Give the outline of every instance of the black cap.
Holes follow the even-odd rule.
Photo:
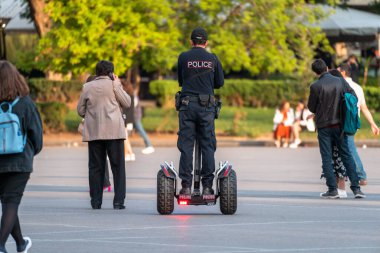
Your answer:
[[[196,28],[192,31],[191,36],[191,40],[197,39],[200,40],[207,40],[208,35],[207,34],[206,30],[200,27]]]

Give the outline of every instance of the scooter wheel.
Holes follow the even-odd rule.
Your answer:
[[[231,215],[235,213],[237,209],[237,179],[236,174],[234,170],[231,170],[228,177],[222,178],[220,180],[220,209],[223,214],[227,215]]]
[[[163,215],[171,214],[173,212],[174,208],[174,200],[175,194],[174,179],[166,177],[163,172],[164,171],[160,170],[157,175],[157,212]]]

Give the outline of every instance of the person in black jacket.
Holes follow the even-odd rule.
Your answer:
[[[208,43],[206,31],[202,28],[195,28],[191,35],[191,39],[192,49],[186,52],[181,53],[178,59],[178,78],[179,86],[182,87],[179,112],[179,130],[177,146],[181,153],[179,169],[179,176],[182,180],[182,187],[180,194],[191,195],[193,161],[193,153],[195,138],[199,138],[200,145],[202,152],[202,166],[201,173],[203,189],[203,195],[214,195],[212,187],[214,177],[215,165],[215,160],[214,155],[216,148],[215,128],[214,123],[216,110],[215,104],[214,89],[218,89],[222,87],[224,83],[224,77],[221,64],[216,56],[206,51]]]
[[[347,170],[347,174],[351,182],[351,188],[356,198],[363,198],[366,196],[360,191],[359,180],[355,168],[354,160],[348,148],[347,135],[341,133],[340,106],[342,99],[343,90],[354,93],[350,87],[339,78],[333,76],[327,72],[328,68],[323,60],[317,58],[312,65],[312,69],[320,78],[310,86],[310,92],[308,104],[309,110],[315,114],[316,126],[318,130],[318,138],[322,162],[323,173],[326,178],[326,184],[328,189],[325,193],[321,193],[321,198],[339,198],[336,179],[333,171],[332,142],[336,143],[341,155],[344,165]]]
[[[0,252],[6,253],[5,244],[10,234],[15,240],[17,248],[17,252],[27,252],[32,243],[30,238],[22,236],[18,213],[18,209],[24,190],[33,168],[33,158],[42,150],[42,125],[39,113],[35,105],[29,96],[29,87],[24,79],[13,65],[7,61],[0,61],[0,103],[13,101],[19,96],[19,100],[12,108],[12,112],[18,116],[21,126],[22,135],[27,137],[23,153],[9,154],[0,154],[0,194],[2,207],[2,211],[0,235]],[[6,110],[6,104],[3,104],[1,109]]]

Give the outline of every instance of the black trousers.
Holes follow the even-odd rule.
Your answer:
[[[114,180],[114,191],[115,193],[113,203],[123,204],[125,199],[126,189],[126,175],[125,171],[124,148],[124,140],[97,140],[88,142],[89,158],[89,180],[91,203],[94,205],[101,205],[103,196],[103,188],[105,177],[106,155],[108,155]]]
[[[203,187],[212,187],[214,177],[215,165],[215,160],[214,156],[216,149],[215,127],[214,123],[215,115],[215,107],[205,107],[200,105],[196,102],[190,102],[188,106],[181,106],[179,113],[179,129],[177,146],[181,153],[179,169],[179,176],[182,180],[182,187],[192,187],[193,171],[193,155],[195,140],[198,136],[202,152],[202,162],[201,175]]]

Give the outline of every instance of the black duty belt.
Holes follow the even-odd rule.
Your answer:
[[[197,96],[187,96],[188,100],[188,101],[193,102],[198,102],[199,101],[199,97]]]

